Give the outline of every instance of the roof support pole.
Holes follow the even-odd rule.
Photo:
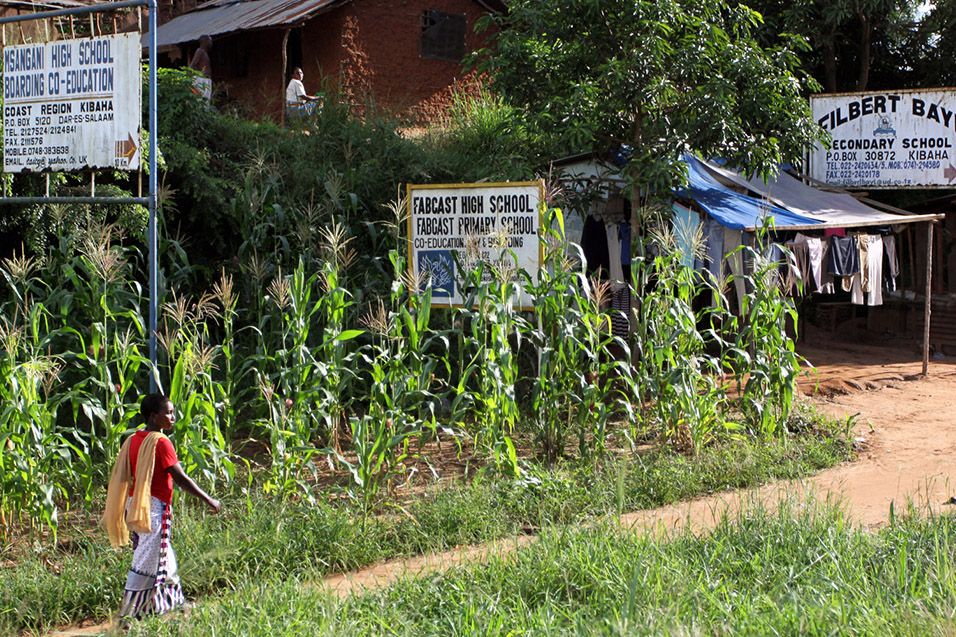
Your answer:
[[[282,63],[281,86],[280,88],[282,92],[280,104],[282,105],[281,112],[281,123],[284,129],[286,123],[285,118],[286,112],[285,81],[287,74],[287,45],[290,33],[290,28],[285,28],[283,34],[281,55]]]
[[[925,299],[924,308],[923,360],[922,375],[926,376],[928,372],[930,333],[932,292],[932,269],[933,237],[934,222],[927,222],[926,247]]]

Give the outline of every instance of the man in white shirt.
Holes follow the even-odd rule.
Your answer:
[[[301,68],[295,67],[292,72],[292,76],[286,89],[286,96],[287,114],[290,118],[296,116],[300,116],[311,113],[314,107],[314,102],[320,100],[319,96],[310,95],[306,93],[303,82],[304,74]]]

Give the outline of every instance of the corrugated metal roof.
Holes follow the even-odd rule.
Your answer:
[[[197,40],[203,35],[213,36],[240,31],[273,28],[296,24],[347,0],[214,0],[174,19],[159,27],[157,31],[158,48]],[[143,49],[148,48],[148,33],[143,33]]]

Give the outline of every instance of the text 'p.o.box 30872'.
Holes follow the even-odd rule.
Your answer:
[[[467,290],[461,289],[468,285],[473,273],[481,270],[483,280],[505,276],[520,284],[519,272],[523,270],[536,279],[543,251],[539,236],[542,215],[540,205],[544,198],[544,182],[530,182],[430,185],[408,185],[408,219],[409,269],[413,279],[432,287],[432,303],[437,306],[459,306],[466,302]],[[523,309],[533,308],[531,297],[522,292],[514,297],[515,305]],[[516,284],[516,293],[523,287]]]
[[[4,172],[51,171],[55,172],[97,168],[101,169],[138,170],[141,161],[140,134],[142,85],[140,68],[141,46],[139,33],[11,46],[3,48],[3,106]]]

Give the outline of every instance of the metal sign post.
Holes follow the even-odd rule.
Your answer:
[[[158,375],[156,348],[157,315],[158,309],[156,216],[158,181],[156,155],[157,137],[156,133],[158,108],[157,104],[157,0],[127,0],[119,2],[41,12],[0,18],[0,25],[35,20],[44,20],[58,16],[81,15],[114,11],[118,9],[144,6],[148,7],[150,49],[149,54],[149,192],[148,197],[17,197],[0,197],[0,204],[60,203],[67,204],[132,204],[147,205],[149,214],[148,224],[149,298],[149,328],[150,392],[161,390]],[[129,146],[135,147],[139,140],[124,140],[119,140],[124,154],[130,152]],[[37,168],[49,167],[58,168],[62,163],[44,156],[44,163]],[[23,54],[27,68],[39,52],[39,51]],[[101,164],[90,164],[94,168],[107,168]],[[42,154],[48,151],[40,149],[34,149]],[[42,90],[42,83],[34,85]],[[64,87],[70,86],[64,81]],[[115,170],[115,166],[107,169]]]
[[[156,147],[156,134],[158,107],[157,92],[157,0],[148,0],[149,48],[149,94],[148,98],[149,118],[149,160],[148,249],[149,271],[149,352],[151,366],[150,383],[150,392],[155,393],[159,388],[156,345],[157,333],[158,294],[157,277],[157,234],[156,217],[158,182]]]

